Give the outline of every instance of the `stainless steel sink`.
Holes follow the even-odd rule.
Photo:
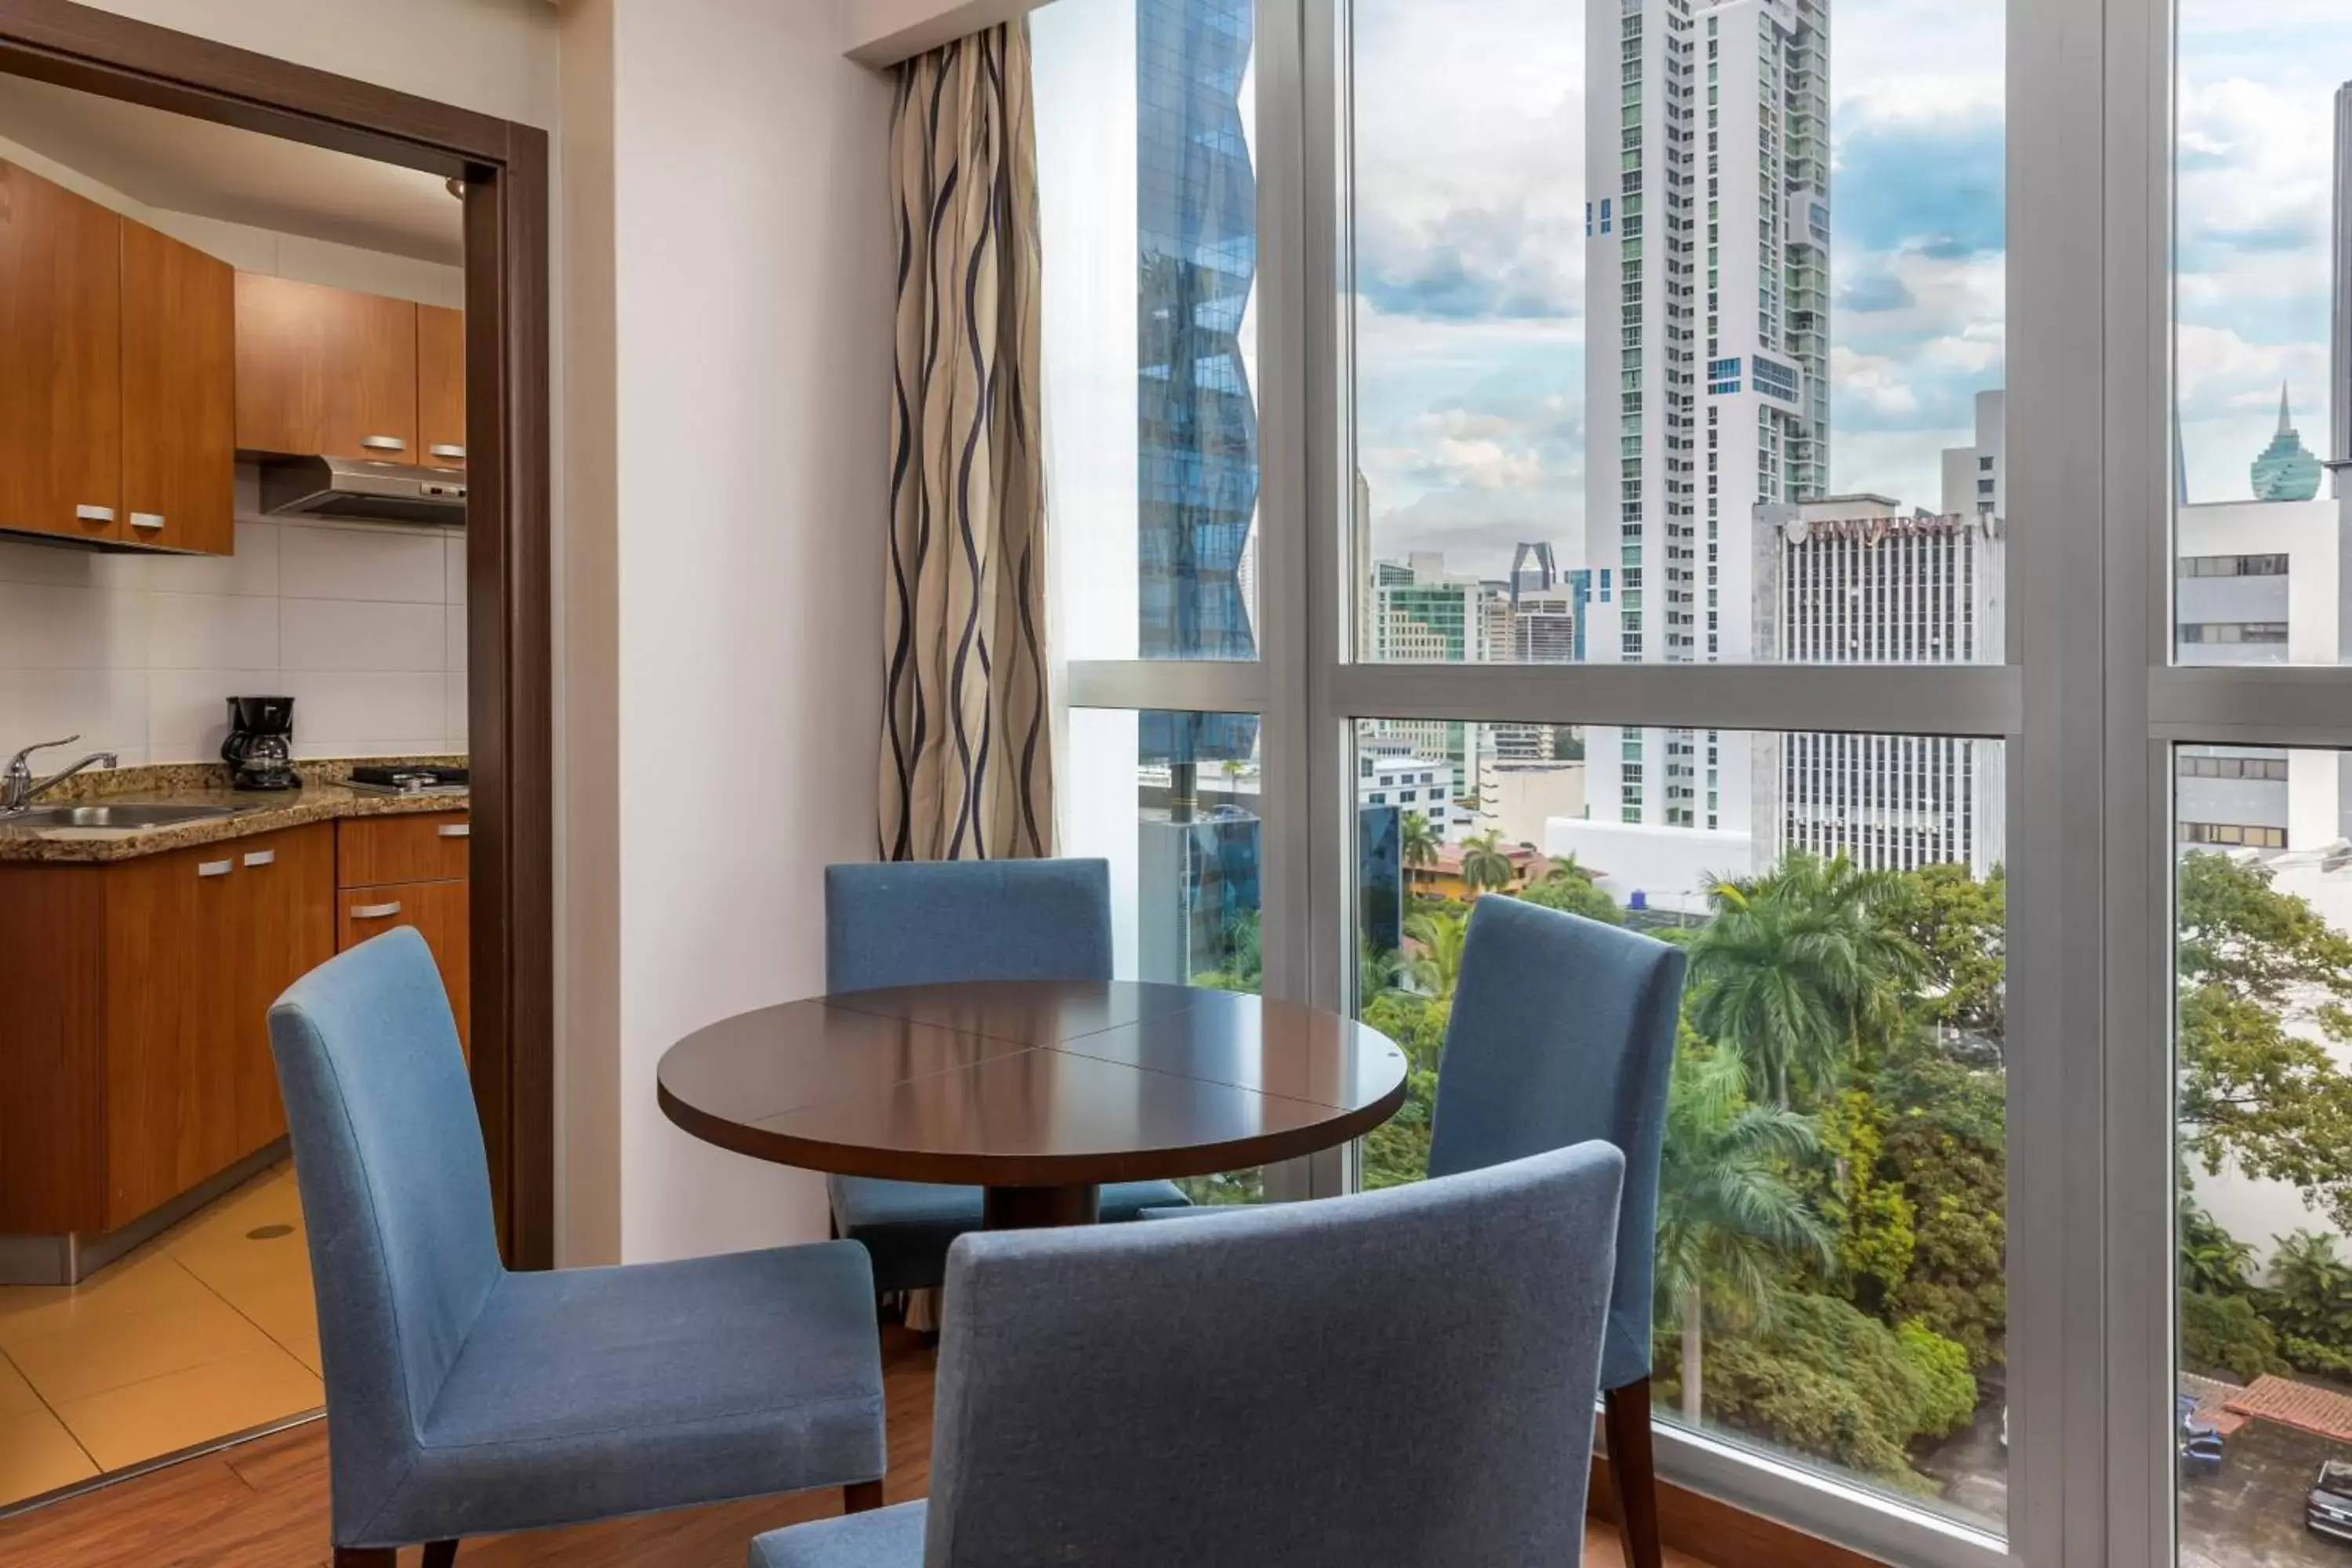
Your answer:
[[[38,807],[11,816],[0,816],[0,827],[45,828],[107,828],[121,830],[151,829],[199,821],[223,819],[237,815],[236,807],[174,805],[105,804],[74,806]]]

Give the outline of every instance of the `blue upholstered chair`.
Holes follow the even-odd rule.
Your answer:
[[[1616,1267],[1601,1368],[1613,1480],[1619,1495],[1625,1556],[1633,1568],[1656,1568],[1660,1562],[1650,1429],[1651,1333],[1658,1172],[1685,969],[1682,950],[1639,933],[1511,899],[1480,898],[1472,914],[1439,1074],[1427,1174],[1445,1177],[1598,1139],[1622,1151],[1627,1167],[1615,1244]]]
[[[1427,1174],[1437,1179],[1597,1139],[1620,1148],[1628,1161],[1601,1377],[1626,1556],[1633,1568],[1658,1568],[1649,1387],[1655,1213],[1662,1140],[1685,966],[1682,951],[1641,934],[1507,898],[1479,899],[1472,915],[1441,1064]],[[1221,1210],[1148,1211],[1146,1218],[1204,1218]]]
[[[393,1568],[397,1546],[427,1542],[426,1563],[446,1568],[460,1539],[815,1487],[845,1486],[851,1508],[878,1507],[886,1462],[883,1392],[867,1261],[859,1247],[839,1242],[647,1266],[510,1274],[497,1253],[484,1145],[450,1007],[427,946],[415,931],[401,928],[335,957],[289,989],[268,1017],[311,1251],[327,1395],[334,1553],[337,1568]]]
[[[1108,981],[1113,966],[1108,864],[1100,860],[1054,860],[862,864],[829,867],[826,873],[827,991],[835,994],[894,986],[991,980]],[[871,1254],[877,1289],[886,1292],[936,1288],[942,1283],[949,1244],[982,1224],[982,1191],[979,1188],[835,1175],[828,1184],[836,1233],[864,1244]],[[1130,1220],[1146,1206],[1183,1206],[1189,1200],[1171,1182],[1108,1184],[1100,1194],[1101,1220]]]
[[[1601,1340],[1606,1321],[1623,1156],[1593,1142],[1436,1182],[1326,1202],[1269,1205],[1201,1223],[971,1234],[950,1252],[929,1500],[772,1532],[751,1543],[751,1568],[1011,1568],[1076,1563],[1140,1568],[1571,1565],[1580,1559]]]

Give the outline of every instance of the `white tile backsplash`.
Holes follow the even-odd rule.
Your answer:
[[[280,663],[279,601],[273,598],[173,593],[147,595],[147,668],[152,670],[192,670],[277,668]]]
[[[226,697],[237,694],[292,694],[298,756],[462,752],[466,727],[463,536],[446,531],[265,518],[256,515],[253,470],[240,467],[236,555],[223,558],[115,555],[0,538],[0,751],[79,731],[88,749],[115,748],[126,763],[213,760],[226,733]]]
[[[446,603],[446,542],[439,531],[405,531],[377,525],[284,527],[280,541],[279,593],[282,597],[380,601],[437,605]]]
[[[368,671],[439,672],[446,667],[446,626],[449,612],[445,605],[344,600],[290,599],[279,600],[280,664],[289,668],[316,671]]]

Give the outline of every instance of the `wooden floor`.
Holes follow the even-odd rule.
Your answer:
[[[318,1568],[330,1561],[328,1479],[323,1423],[312,1423],[0,1521],[0,1563],[19,1568]],[[742,1568],[749,1538],[767,1529],[836,1512],[837,1492],[713,1507],[606,1524],[467,1542],[460,1552],[460,1568]],[[934,1347],[930,1342],[892,1327],[884,1337],[890,1459],[885,1500],[895,1503],[923,1496],[928,1482]],[[1588,1534],[1586,1561],[1597,1568],[1617,1568],[1622,1558],[1609,1526],[1596,1523]],[[1668,1568],[1706,1568],[1696,1559],[1668,1552]],[[403,1552],[402,1568],[415,1568],[420,1553]]]

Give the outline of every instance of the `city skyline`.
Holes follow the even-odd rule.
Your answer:
[[[1367,0],[1356,9],[1357,87],[1384,112],[1360,121],[1357,141],[1359,447],[1372,503],[1371,542],[1382,558],[1442,549],[1462,572],[1502,578],[1518,542],[1549,542],[1563,561],[1585,561],[1583,20],[1528,0]],[[1853,0],[1837,11],[1832,77],[1832,493],[1869,491],[1926,501],[1939,492],[1939,451],[1972,438],[1971,395],[2003,384],[2002,26],[2000,16],[1901,0]],[[2200,503],[2248,498],[2248,466],[2273,436],[2281,381],[2296,385],[2298,423],[2314,443],[2327,429],[2328,191],[2334,90],[2329,9],[2321,0],[2286,0],[2253,28],[2213,0],[2185,0],[2181,9],[2179,409],[2190,497]],[[1475,95],[1434,90],[1448,79],[1475,75]]]

